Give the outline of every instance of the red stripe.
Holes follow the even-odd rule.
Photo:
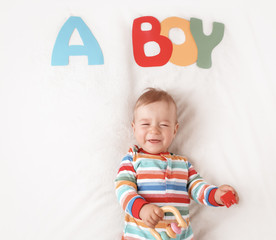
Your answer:
[[[210,203],[211,204],[214,206],[224,206],[219,204],[215,201],[215,194],[217,190],[218,189],[212,189],[209,194],[209,196],[208,200]]]
[[[160,194],[154,195],[141,194],[141,195],[145,200],[149,202],[160,203],[168,202],[177,203],[182,203],[189,204],[190,202],[189,196],[181,194],[170,194],[164,195]]]
[[[144,198],[148,201],[152,203],[181,203],[188,204],[190,203],[190,199],[186,199],[176,198],[177,199],[171,198]]]
[[[135,173],[135,171],[133,167],[131,166],[121,166],[118,172],[118,173],[122,171],[131,171]]]
[[[139,198],[135,200],[132,207],[132,213],[133,217],[141,220],[140,216],[139,215],[141,208],[146,204],[148,204],[148,202],[147,202],[143,199]]]
[[[197,173],[194,169],[190,169],[192,170],[189,170],[189,176],[191,176],[197,174]]]
[[[166,176],[169,179],[177,178],[178,179],[187,180],[188,176],[187,173],[183,173],[179,172],[170,174],[166,174],[165,172],[157,171],[156,172],[150,171],[152,172],[146,171],[142,171],[144,172],[138,171],[138,179],[150,179],[154,178],[161,179],[159,178],[164,179]]]

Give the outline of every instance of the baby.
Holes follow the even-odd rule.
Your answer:
[[[184,219],[188,220],[190,199],[192,199],[198,203],[210,206],[224,206],[220,197],[228,191],[232,191],[238,203],[238,195],[233,187],[227,185],[223,185],[219,187],[207,184],[197,172],[188,160],[184,157],[167,152],[178,130],[177,109],[175,102],[171,96],[166,92],[161,90],[150,88],[138,99],[135,106],[132,127],[138,146],[132,147],[122,161],[116,179],[116,192],[119,202],[126,213],[125,218],[125,227],[122,239],[130,240],[143,239],[154,239],[148,228],[154,228],[159,232],[165,232],[166,221],[172,221],[175,219],[173,215],[169,213],[164,214],[160,207],[169,205],[177,208]],[[181,240],[186,239],[193,239],[193,234],[190,224],[187,229],[182,229],[181,234],[177,235],[177,239]]]

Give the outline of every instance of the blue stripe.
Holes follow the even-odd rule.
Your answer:
[[[185,184],[167,184],[163,183],[161,184],[145,183],[141,183],[143,184],[138,184],[138,191],[165,191],[166,189],[170,190],[183,191],[187,192],[187,188],[186,188]]]
[[[166,187],[163,183],[162,185],[160,184],[153,185],[147,184],[140,185],[139,183],[138,187],[138,191],[165,191],[166,189]]]
[[[171,184],[167,184],[167,189],[181,191],[186,191],[187,193],[187,189],[185,185],[184,184],[182,185]]]
[[[127,155],[121,160],[124,161],[131,161],[132,162],[133,161],[133,157],[129,155]]]

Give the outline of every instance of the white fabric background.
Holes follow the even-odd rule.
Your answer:
[[[275,192],[276,123],[275,44],[275,12],[271,1],[194,1],[190,0],[152,1],[103,1],[74,0],[22,1],[10,0],[1,3],[0,14],[1,37],[0,44],[0,240],[86,240],[90,239],[119,240],[123,227],[123,213],[115,197],[113,180],[122,157],[134,142],[130,126],[132,105],[145,87],[159,87],[173,94],[179,108],[180,130],[170,150],[187,156],[208,183],[219,185],[226,183],[233,185],[240,194],[240,204],[229,209],[203,207],[192,204],[191,209],[192,223],[196,240],[241,240],[276,239],[274,226],[276,197]],[[188,19],[195,17],[202,19],[206,33],[214,21],[225,23],[225,34],[221,43],[215,48],[212,56],[213,66],[209,69],[201,69],[195,65],[180,67],[170,63],[161,67],[141,68],[133,61],[131,33],[133,19],[146,15],[154,16],[160,21],[172,16]],[[70,16],[79,16],[84,20],[101,46],[104,57],[104,65],[88,66],[86,57],[70,57],[69,66],[51,67],[52,50],[59,30]],[[71,41],[79,42],[77,37]]]

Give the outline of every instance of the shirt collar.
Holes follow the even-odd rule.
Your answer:
[[[138,147],[138,153],[140,153],[141,152],[146,154],[159,156],[166,155],[171,155],[170,152],[162,152],[157,154],[153,154],[148,152],[143,149]]]

